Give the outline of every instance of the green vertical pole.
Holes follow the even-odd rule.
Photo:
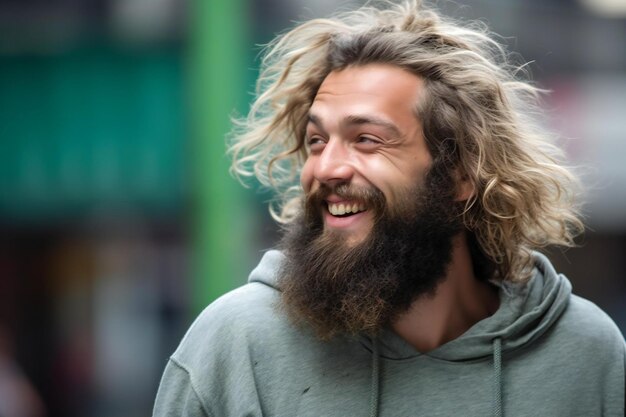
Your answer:
[[[193,313],[197,313],[211,301],[234,287],[236,282],[241,282],[247,272],[240,269],[247,263],[237,259],[247,251],[240,249],[245,243],[245,225],[249,216],[244,212],[249,205],[245,203],[242,188],[228,173],[229,162],[225,154],[225,136],[230,128],[230,117],[240,98],[245,97],[246,49],[245,42],[248,23],[245,19],[247,7],[246,0],[195,0],[190,3],[190,34],[188,55],[191,141],[192,181],[193,192],[191,232],[193,241],[192,266],[193,270],[192,301]]]

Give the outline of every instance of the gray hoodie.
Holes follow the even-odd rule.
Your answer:
[[[156,399],[153,416],[255,417],[260,416],[522,416],[624,416],[626,345],[616,325],[593,303],[571,294],[571,285],[565,277],[557,274],[545,256],[535,254],[535,273],[526,285],[503,284],[500,288],[501,306],[495,314],[477,323],[458,338],[427,353],[420,353],[391,330],[385,331],[375,341],[365,337],[339,337],[327,342],[319,341],[308,329],[295,327],[276,307],[280,295],[274,280],[284,255],[276,251],[268,251],[251,275],[248,284],[225,295],[210,305],[196,320],[167,364]]]

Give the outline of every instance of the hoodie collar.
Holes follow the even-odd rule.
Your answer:
[[[545,333],[558,319],[567,306],[571,292],[571,285],[565,277],[556,273],[549,260],[542,254],[535,252],[533,255],[535,267],[531,277],[526,283],[514,283],[506,282],[499,284],[500,307],[493,315],[478,322],[459,337],[427,353],[430,357],[450,361],[463,361],[491,357],[493,353],[493,341],[500,338],[503,352],[507,352],[531,343]],[[423,355],[391,329],[384,329],[378,340],[380,355],[392,359],[405,359]],[[372,342],[368,337],[362,337],[361,342],[370,350]]]

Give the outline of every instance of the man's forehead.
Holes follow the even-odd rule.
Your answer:
[[[313,106],[319,102],[333,101],[339,103],[343,101],[354,100],[368,102],[375,100],[383,101],[396,106],[407,106],[414,108],[424,94],[424,83],[423,78],[400,67],[387,64],[369,64],[364,66],[350,67],[330,72],[322,82],[314,98]]]
[[[336,69],[328,73],[319,88],[318,93],[332,93],[336,90],[351,88],[359,83],[363,86],[377,86],[375,85],[388,86],[394,82],[407,84],[411,84],[415,87],[423,87],[423,78],[405,68],[396,65],[381,63],[372,63],[364,65],[350,66],[344,68]]]
[[[364,66],[348,67],[344,69],[332,71],[323,81],[317,93],[309,110],[309,123],[320,126],[328,122],[341,120],[343,124],[374,124],[394,130],[398,133],[402,130],[397,127],[416,122],[417,106],[423,94],[423,82],[422,78],[400,67],[384,64],[369,64]]]

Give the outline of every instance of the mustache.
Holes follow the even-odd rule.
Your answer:
[[[321,183],[318,187],[307,194],[305,202],[305,208],[306,218],[309,222],[316,221],[318,217],[321,221],[322,208],[325,206],[325,202],[331,194],[345,200],[356,201],[365,205],[367,209],[373,211],[376,219],[383,215],[387,207],[385,195],[377,188],[373,186],[357,186],[346,183],[331,185]]]

